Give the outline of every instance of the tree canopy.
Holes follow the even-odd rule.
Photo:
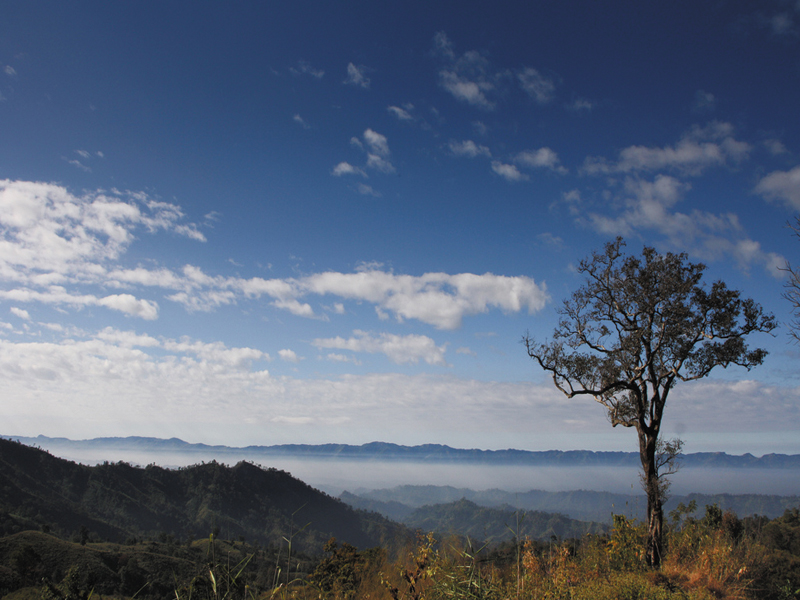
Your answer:
[[[661,425],[668,394],[677,382],[704,378],[716,367],[740,366],[749,369],[763,362],[766,350],[748,348],[745,338],[753,332],[771,332],[776,326],[774,316],[764,313],[759,305],[717,280],[707,288],[702,282],[705,265],[689,262],[686,254],[660,254],[650,247],[644,247],[641,257],[623,254],[624,240],[618,238],[606,245],[602,253],[595,253],[580,263],[578,271],[586,276],[586,283],[564,302],[557,327],[550,342],[538,343],[527,334],[524,340],[529,356],[551,374],[555,385],[569,397],[588,395],[605,407],[611,424],[635,428],[638,434],[651,535],[648,550],[648,562],[658,564],[660,551],[661,507],[664,492],[663,469],[670,470],[670,458],[680,451],[680,441],[665,442],[660,439]]]

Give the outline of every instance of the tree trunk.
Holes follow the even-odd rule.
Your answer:
[[[639,436],[640,446],[640,456],[643,470],[642,479],[644,489],[647,495],[647,535],[645,551],[645,559],[648,565],[655,568],[661,565],[662,551],[662,541],[663,507],[656,462],[657,437],[640,432]]]

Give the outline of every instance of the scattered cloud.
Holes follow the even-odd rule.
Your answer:
[[[408,104],[405,109],[397,106],[391,106],[387,107],[388,112],[394,116],[398,119],[402,121],[413,121],[414,117],[408,112],[413,109],[413,105]]]
[[[303,358],[298,356],[293,350],[289,349],[282,349],[278,351],[280,359],[287,362],[295,363],[299,363]]]
[[[572,111],[578,113],[586,113],[590,112],[595,108],[596,104],[588,99],[580,98],[575,98],[572,102],[567,105],[567,108]]]
[[[376,190],[371,186],[363,183],[359,183],[356,185],[356,189],[360,194],[365,195],[372,196],[377,198],[382,197],[382,194]]]
[[[310,125],[298,114],[293,115],[293,121],[297,122],[299,124],[305,129],[310,129]]]
[[[532,168],[547,168],[561,174],[565,174],[569,171],[562,166],[556,153],[548,147],[544,147],[537,150],[527,150],[519,153],[514,157],[514,162],[520,165]]]
[[[377,170],[384,173],[392,173],[396,170],[389,159],[391,154],[389,148],[387,138],[371,129],[366,129],[363,136],[367,151],[367,167]]]
[[[354,166],[347,162],[341,162],[335,166],[332,171],[332,175],[339,177],[345,175],[359,175],[363,177],[367,177],[366,173],[363,169]]]
[[[451,140],[448,145],[450,152],[456,156],[463,156],[473,158],[480,156],[491,157],[491,152],[489,148],[485,146],[477,144],[471,140],[466,140],[459,142]]]
[[[316,79],[322,79],[324,72],[323,70],[313,68],[307,61],[301,60],[294,66],[289,67],[289,71],[296,76],[303,75],[308,75]]]
[[[591,211],[578,217],[578,221],[607,236],[630,236],[635,234],[652,240],[654,232],[664,236],[666,244],[673,248],[688,252],[706,261],[715,261],[732,256],[745,271],[753,264],[762,266],[771,276],[780,277],[777,267],[785,264],[785,259],[778,254],[764,251],[759,243],[747,238],[737,216],[732,213],[715,214],[699,210],[683,213],[674,209],[691,188],[690,184],[667,175],[659,175],[652,181],[629,176],[624,180],[615,217]]]
[[[538,103],[542,105],[549,103],[555,98],[555,83],[550,79],[543,76],[535,68],[526,67],[517,73],[517,78],[522,89],[533,99]]]
[[[606,158],[588,157],[583,166],[583,173],[590,174],[630,173],[640,171],[651,171],[672,170],[685,175],[698,175],[708,168],[739,163],[747,158],[751,149],[748,143],[736,140],[733,136],[733,125],[715,121],[704,127],[695,126],[685,134],[675,146],[660,147],[631,146],[620,151],[618,160],[609,162]]]
[[[12,307],[8,310],[14,315],[21,319],[26,320],[31,320],[30,315],[27,310],[21,309],[16,307]]]
[[[754,190],[758,194],[770,200],[781,202],[792,210],[796,211],[800,210],[800,165],[788,171],[775,171],[765,176],[759,181]]]
[[[346,363],[350,363],[359,366],[364,364],[355,357],[351,355],[347,355],[336,353],[329,353],[325,357],[328,361]]]
[[[490,72],[490,66],[488,60],[476,51],[467,51],[461,57],[457,57],[453,49],[453,45],[444,32],[438,32],[434,37],[435,48],[439,55],[446,59],[448,66],[439,72],[440,85],[458,100],[485,110],[493,110],[497,104],[486,95],[496,89],[494,81],[499,76]]]
[[[712,93],[701,90],[697,90],[692,108],[695,113],[712,112],[715,110],[717,101],[715,97]]]
[[[473,356],[477,356],[477,354],[472,350],[468,347],[459,347],[454,351],[458,354]]]
[[[763,141],[764,147],[773,155],[777,155],[786,154],[788,151],[784,144],[780,140],[776,139],[769,139]]]
[[[314,340],[311,344],[320,349],[337,349],[360,353],[378,353],[385,354],[394,364],[418,364],[421,360],[431,365],[447,366],[444,356],[447,346],[436,346],[434,340],[424,335],[411,335],[401,336],[393,334],[382,333],[377,336],[365,331],[355,330],[352,337],[346,339],[341,337],[324,339],[320,338]]]
[[[494,172],[510,182],[516,182],[529,180],[529,176],[519,171],[519,170],[515,165],[504,163],[496,160],[491,162],[491,167]]]
[[[351,85],[365,89],[369,89],[371,81],[365,74],[370,70],[363,65],[357,66],[351,62],[347,66],[347,76],[343,82],[344,84]]]
[[[6,65],[3,70],[5,74],[12,77],[17,75],[17,73],[15,69],[11,66],[10,65]]]

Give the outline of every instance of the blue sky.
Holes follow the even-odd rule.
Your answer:
[[[552,333],[559,303],[582,283],[574,265],[618,234],[635,253],[645,244],[708,264],[707,281],[722,279],[788,322],[781,267],[800,254],[800,243],[786,226],[800,210],[800,2],[746,2],[454,2],[424,3],[5,2],[0,12],[0,364],[4,434],[87,437],[141,435],[229,445],[384,441],[489,448],[633,450],[633,432],[611,429],[599,404],[563,398],[528,358],[519,340],[526,331],[541,339]],[[683,437],[686,451],[800,452],[798,353],[784,329],[750,340],[771,353],[759,369],[718,371],[704,382],[676,387],[667,408],[666,435]]]

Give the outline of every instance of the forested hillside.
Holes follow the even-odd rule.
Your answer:
[[[0,440],[0,534],[5,535],[28,529],[47,531],[78,541],[105,540],[119,542],[143,537],[170,536],[179,540],[205,538],[213,531],[228,539],[243,539],[265,545],[281,545],[284,537],[292,535],[297,548],[319,552],[330,537],[336,537],[358,547],[387,546],[401,542],[408,534],[402,527],[377,514],[355,510],[343,502],[313,488],[285,472],[261,467],[245,462],[229,467],[213,462],[175,470],[153,466],[138,468],[124,463],[106,464],[90,467],[57,458],[41,450],[6,440]]]

